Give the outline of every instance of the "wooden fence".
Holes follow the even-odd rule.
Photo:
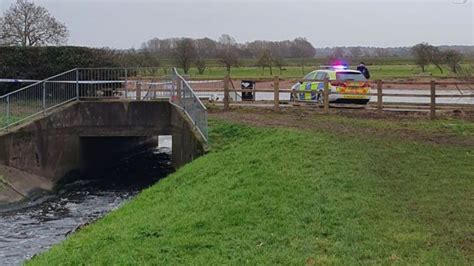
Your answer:
[[[436,110],[443,108],[444,109],[474,109],[474,81],[470,82],[440,82],[436,81],[424,82],[399,82],[378,80],[369,82],[372,88],[376,87],[376,93],[367,93],[366,96],[377,96],[376,109],[382,112],[386,107],[400,109],[400,108],[417,109],[424,109],[419,107],[427,106],[421,103],[384,103],[384,97],[396,97],[419,98],[429,98],[429,113],[431,118],[436,118]],[[229,87],[230,79],[228,76],[224,78],[224,83],[223,87],[224,91],[224,109],[228,111],[230,104],[230,92],[250,92],[254,93],[261,92],[273,92],[273,104],[275,110],[279,110],[281,102],[280,99],[280,93],[298,94],[303,92],[298,91],[296,92],[290,89],[280,89],[280,79],[276,76],[273,81],[273,88],[249,89],[237,89]],[[414,94],[407,90],[407,93],[392,93],[384,91],[384,87],[388,85],[404,85],[425,86],[429,87],[429,94]],[[329,89],[330,80],[326,79],[324,80],[304,80],[308,82],[323,82],[324,84],[322,109],[324,113],[328,113],[330,107],[329,96],[331,93]],[[437,90],[440,86],[444,87],[451,86],[462,86],[467,87],[468,94],[438,94]],[[466,104],[440,104],[435,100],[441,98],[450,98],[454,99],[465,98],[473,99],[472,103]],[[205,91],[212,92],[210,90],[197,90],[200,91]],[[349,96],[352,94],[345,94],[344,95]],[[217,90],[211,90],[214,92]]]
[[[474,81],[443,82],[441,81],[419,82],[402,82],[377,80],[369,82],[371,88],[376,90],[376,92],[370,92],[363,95],[376,97],[377,101],[368,105],[379,111],[387,109],[428,110],[431,118],[436,118],[436,110],[444,110],[463,109],[474,110]],[[286,93],[293,94],[297,100],[296,94],[302,93],[304,91],[294,91],[288,88],[282,90],[281,81],[289,81],[275,77],[271,80],[258,80],[264,83],[266,87],[255,89],[247,89],[235,88],[234,84],[229,76],[225,76],[223,80],[219,80],[211,86],[206,86],[206,81],[198,81],[205,86],[193,87],[196,92],[201,93],[223,93],[223,104],[225,110],[229,110],[232,101],[230,97],[231,93],[272,93],[273,100],[259,101],[252,101],[253,106],[261,103],[272,104],[275,110],[279,110],[282,103],[288,103],[281,100],[280,95]],[[324,113],[328,113],[331,106],[333,106],[329,101],[330,92],[329,88],[330,80],[304,80],[308,82],[324,82],[323,99],[323,104],[316,104],[321,107]],[[429,103],[419,103],[407,101],[403,102],[384,102],[384,97],[409,98],[413,98],[411,100],[418,98],[429,98]],[[423,86],[424,93],[418,93],[414,94],[412,90],[405,88],[406,92],[400,93],[394,93],[389,90],[394,90],[393,86],[412,86],[419,87]],[[461,99],[473,99],[466,104],[439,103],[437,100],[442,98]],[[458,94],[448,94],[440,92],[442,89],[446,91],[448,86],[463,87],[463,92],[469,92],[464,94],[460,90]],[[166,92],[165,88],[157,89],[138,88],[137,94],[144,92]],[[296,103],[305,104],[305,102],[298,101]],[[349,105],[337,105],[340,107]],[[347,96],[352,94],[343,94]],[[133,92],[133,89],[128,90]]]

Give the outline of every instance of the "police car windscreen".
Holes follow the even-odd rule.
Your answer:
[[[367,81],[367,79],[361,73],[349,72],[337,72],[336,75],[337,80],[340,81]]]

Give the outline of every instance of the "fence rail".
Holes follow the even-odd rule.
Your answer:
[[[380,111],[387,109],[408,109],[412,110],[427,109],[430,111],[430,116],[434,119],[437,110],[462,109],[474,109],[474,81],[444,82],[435,81],[427,82],[375,81],[368,82],[371,88],[370,92],[365,94],[354,94],[355,92],[336,93],[329,90],[330,80],[303,80],[306,82],[319,82],[324,83],[325,90],[320,89],[316,91],[321,96],[322,102],[308,101],[294,101],[300,104],[309,103],[318,105],[324,108],[324,112],[328,112],[329,108],[334,105],[328,101],[335,98],[333,95],[343,95],[347,97],[353,96],[357,97],[363,95],[371,98],[369,105]],[[267,80],[257,82],[256,88],[251,89],[231,88],[232,80],[227,75],[219,85],[215,80],[208,84],[202,81],[195,88],[196,93],[200,94],[207,93],[214,93],[223,96],[224,109],[228,109],[230,104],[246,103],[242,101],[233,101],[231,95],[234,93],[252,93],[253,97],[247,101],[253,104],[265,103],[266,105],[273,103],[275,109],[279,109],[281,104],[290,102],[291,98],[296,99],[299,97],[290,97],[298,94],[315,93],[314,91],[297,91],[290,89],[292,80],[285,80],[275,77],[273,81]],[[254,96],[258,93],[261,97]]]

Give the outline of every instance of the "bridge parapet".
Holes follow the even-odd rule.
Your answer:
[[[156,72],[156,68],[77,68],[35,83],[13,92],[0,96],[0,130],[6,130],[61,106],[74,101],[93,100],[132,100],[145,101],[165,99],[169,101],[182,111],[191,121],[206,142],[208,137],[207,122],[207,110],[184,77],[174,68],[170,76],[157,80],[151,79],[143,80],[140,76]]]

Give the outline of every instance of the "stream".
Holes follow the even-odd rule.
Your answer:
[[[152,185],[172,172],[170,140],[165,138],[163,141],[160,136],[160,148],[146,151],[135,154],[121,161],[118,166],[110,170],[107,175],[99,179],[91,180],[78,175],[72,183],[62,185],[56,193],[35,202],[31,202],[20,208],[0,211],[0,265],[19,265],[36,254],[46,251],[51,246],[60,242],[69,234],[82,225],[87,224],[103,216],[107,213],[118,208],[136,195],[142,190]]]

